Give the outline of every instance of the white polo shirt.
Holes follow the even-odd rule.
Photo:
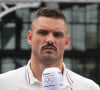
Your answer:
[[[36,79],[32,73],[31,68],[30,70],[29,62],[27,65],[18,69],[10,71],[6,73],[2,74],[0,74],[0,90],[43,90],[41,82]],[[63,63],[64,67],[63,79],[63,83],[62,90],[100,90],[99,85],[98,85],[91,80],[83,77],[67,69]]]

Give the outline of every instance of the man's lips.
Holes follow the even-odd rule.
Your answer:
[[[55,47],[51,46],[46,46],[45,45],[44,50],[51,51],[55,51],[57,49]]]

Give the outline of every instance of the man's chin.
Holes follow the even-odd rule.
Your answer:
[[[45,55],[41,57],[42,60],[49,61],[55,61],[56,59],[56,57],[52,55]]]

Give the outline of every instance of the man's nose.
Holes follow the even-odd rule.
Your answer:
[[[48,35],[46,39],[47,44],[49,41],[49,43],[53,43],[54,44],[55,43],[55,39],[52,33],[48,34]]]

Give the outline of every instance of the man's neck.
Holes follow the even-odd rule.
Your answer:
[[[42,74],[45,68],[56,67],[58,67],[62,72],[63,74],[63,70],[62,61],[51,64],[47,65],[49,64],[44,64],[36,61],[36,60],[31,59],[30,63],[30,67],[32,71],[32,72],[37,80],[41,81]]]

